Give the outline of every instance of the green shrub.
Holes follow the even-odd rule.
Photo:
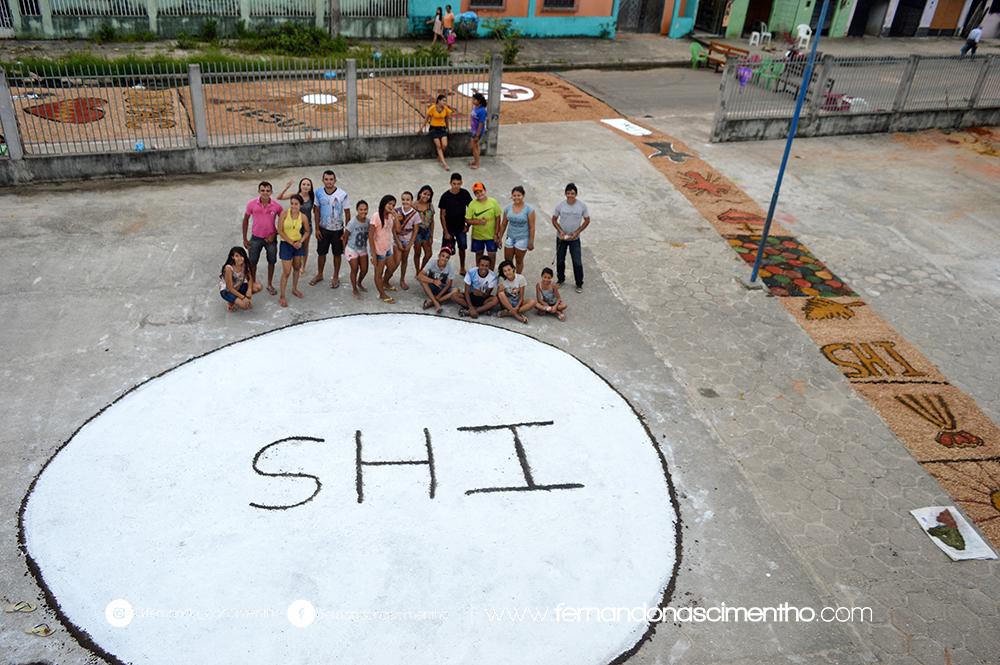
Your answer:
[[[203,22],[199,31],[198,36],[199,40],[207,42],[215,42],[219,36],[219,30],[217,21],[210,19]]]
[[[149,42],[158,40],[158,36],[150,30],[146,29],[124,35],[121,37],[122,41],[129,42]]]
[[[489,32],[490,36],[495,39],[502,40],[506,38],[513,30],[511,21],[506,19],[488,18],[483,21],[483,28]]]
[[[519,52],[520,48],[519,39],[521,34],[517,31],[513,31],[502,41],[502,60],[505,65],[513,65]]]
[[[236,49],[246,52],[290,56],[327,56],[347,53],[348,47],[346,39],[342,35],[332,39],[325,30],[311,26],[307,27],[291,23],[285,23],[277,27],[253,33],[243,32],[243,36],[237,36]]]
[[[183,31],[177,34],[176,41],[177,48],[184,50],[190,50],[198,48],[198,41]]]
[[[98,44],[102,44],[115,41],[117,39],[118,35],[117,31],[111,23],[104,22],[100,27],[94,36],[93,41]]]

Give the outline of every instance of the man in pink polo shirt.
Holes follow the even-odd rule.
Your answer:
[[[276,294],[273,279],[277,257],[276,221],[282,210],[281,205],[271,199],[272,184],[264,180],[258,187],[259,197],[248,202],[242,224],[243,244],[249,251],[250,272],[254,283],[260,285],[257,275],[257,267],[262,248],[265,252],[268,265],[268,281],[267,290],[272,295]],[[253,220],[251,237],[247,236],[249,221]]]

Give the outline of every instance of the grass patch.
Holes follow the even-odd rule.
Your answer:
[[[449,64],[449,55],[443,47],[423,47],[412,53],[404,53],[398,49],[388,49],[377,53],[370,45],[349,47],[347,50],[325,58],[292,58],[236,56],[224,53],[217,48],[209,48],[180,57],[162,55],[109,58],[88,52],[77,52],[58,58],[22,58],[16,61],[0,62],[0,66],[12,77],[35,75],[42,76],[78,76],[123,74],[136,75],[151,71],[164,72],[185,72],[189,64],[200,64],[206,69],[223,69],[240,70],[252,68],[257,71],[276,69],[331,69],[343,67],[348,58],[356,59],[359,67],[391,67],[404,64],[410,66],[439,66]]]

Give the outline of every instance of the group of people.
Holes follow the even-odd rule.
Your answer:
[[[447,95],[439,94],[436,98],[435,103],[429,106],[426,113],[424,122],[419,132],[426,128],[428,135],[431,139],[436,151],[438,161],[444,170],[450,170],[445,157],[445,153],[448,147],[449,119],[457,111],[447,103]],[[468,163],[471,169],[480,169],[481,142],[484,138],[487,125],[488,114],[486,97],[481,92],[475,92],[472,96],[473,107],[470,116],[470,142],[472,154],[472,160]]]
[[[432,25],[432,30],[433,36],[432,43],[436,43],[440,39],[447,47],[449,51],[452,49],[457,37],[454,30],[455,18],[451,5],[446,5],[443,12],[441,7],[437,7],[434,17],[428,20],[427,23]]]
[[[433,188],[424,184],[415,196],[410,191],[382,196],[373,213],[364,199],[356,202],[352,211],[350,196],[337,185],[336,173],[329,169],[322,174],[322,188],[314,189],[311,179],[302,177],[294,194],[291,180],[275,198],[271,182],[259,182],[258,195],[247,203],[242,221],[242,246],[232,246],[220,273],[219,290],[230,311],[251,308],[254,296],[263,291],[279,296],[279,305],[288,307],[287,291],[290,280],[292,297],[304,298],[298,284],[306,269],[311,240],[315,236],[316,272],[309,280],[310,287],[324,282],[328,254],[333,256],[330,288],[339,289],[343,256],[347,257],[353,297],[360,298],[368,290],[364,283],[371,267],[377,296],[386,304],[395,304],[394,292],[410,290],[407,274],[412,255],[413,271],[425,297],[423,307],[440,313],[447,302],[459,305],[459,315],[473,318],[491,312],[527,323],[526,313],[532,311],[564,320],[567,307],[558,288],[565,282],[566,254],[570,253],[577,293],[584,289],[580,236],[590,223],[589,209],[577,196],[577,187],[572,182],[565,187],[565,200],[558,203],[550,220],[556,232],[556,272],[544,267],[531,298],[524,272],[525,256],[535,248],[536,210],[526,202],[524,187],[513,187],[510,204],[502,208],[496,199],[489,196],[482,181],[473,184],[471,194],[465,187],[460,173],[451,173],[449,189],[440,195],[435,209]],[[262,252],[268,261],[266,287],[257,272]],[[433,246],[437,218],[441,229],[441,246],[435,258]],[[465,269],[470,237],[475,266]],[[275,267],[281,259],[279,286],[274,287]],[[451,261],[457,253],[460,266],[457,276]],[[502,247],[504,260],[497,267],[497,254]],[[398,288],[392,283],[398,271]],[[278,201],[288,201],[287,211]]]

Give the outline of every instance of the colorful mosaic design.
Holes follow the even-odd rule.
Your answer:
[[[826,358],[840,367],[856,391],[865,399],[928,472],[934,476],[997,549],[1000,544],[1000,429],[981,410],[971,397],[950,384],[936,368],[781,225],[773,221],[759,275],[774,296],[785,296],[779,301],[812,338]],[[634,143],[651,162],[730,244],[749,266],[754,262],[765,215],[757,202],[682,143],[655,131],[641,138],[618,132]]]
[[[775,296],[820,296],[828,298],[842,296],[857,296],[855,292],[827,268],[823,263],[813,256],[806,246],[791,236],[769,236],[764,251],[759,276]],[[761,236],[736,235],[727,237],[729,244],[748,264],[753,264]]]

